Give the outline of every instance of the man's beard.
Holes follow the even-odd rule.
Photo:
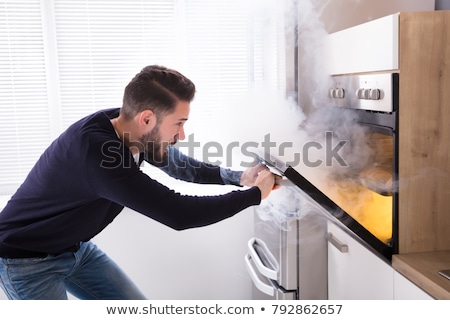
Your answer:
[[[159,124],[157,124],[150,132],[144,135],[139,139],[144,147],[144,152],[147,157],[147,161],[153,164],[161,164],[165,162],[167,158],[168,151],[168,147],[170,143],[166,142],[161,142],[161,137],[159,131]]]

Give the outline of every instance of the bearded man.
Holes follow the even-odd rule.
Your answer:
[[[102,110],[75,122],[48,147],[0,214],[0,285],[10,299],[67,299],[67,291],[81,299],[146,299],[137,287],[115,263],[90,240],[99,233],[126,207],[130,208],[173,229],[180,230],[209,225],[230,217],[250,206],[259,204],[276,186],[274,176],[267,170],[259,166],[249,168],[244,171],[234,171],[198,161],[181,153],[172,145],[185,138],[184,125],[189,117],[190,105],[195,93],[195,86],[190,80],[175,70],[153,65],[146,67],[133,78],[125,89],[122,108]],[[140,170],[143,160],[153,164],[176,178],[196,183],[231,184],[250,187],[222,195],[199,197],[181,195],[161,184]]]

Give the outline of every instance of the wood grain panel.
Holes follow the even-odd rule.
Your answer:
[[[400,13],[399,33],[400,89],[399,122],[399,253],[450,250],[450,103],[450,11],[436,11],[434,12],[414,12]]]

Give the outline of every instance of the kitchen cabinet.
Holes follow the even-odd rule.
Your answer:
[[[397,271],[394,270],[394,300],[433,300],[435,299],[432,297]]]
[[[333,300],[355,300],[359,299],[378,300],[389,300],[393,299],[393,288],[394,284],[393,277],[393,270],[390,265],[374,254],[333,222],[329,221],[327,226],[329,239],[328,246],[328,299]]]
[[[327,226],[328,234],[328,300],[356,300],[360,299],[375,300],[434,300],[434,298],[393,268],[390,264],[380,258],[356,240],[349,234],[333,222],[329,221]]]

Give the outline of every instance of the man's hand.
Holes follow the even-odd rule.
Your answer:
[[[275,175],[265,168],[264,170],[258,172],[258,174],[254,185],[255,185],[260,189],[261,193],[261,199],[263,199],[267,198],[272,190],[277,189],[281,187],[275,183]]]
[[[247,186],[250,187],[255,185],[255,182],[258,176],[258,173],[263,170],[268,169],[262,164],[258,164],[258,165],[251,167],[247,168],[243,173],[240,180],[240,184],[243,186]]]
[[[258,165],[249,168],[244,171],[242,175],[240,180],[240,184],[243,186],[249,186],[247,187],[255,186],[255,182],[257,178],[259,173],[264,170],[268,170],[266,166],[262,164],[258,164]],[[277,182],[281,181],[282,177],[278,175],[274,175],[275,181],[275,183],[273,189],[277,189],[281,187],[280,186]]]

